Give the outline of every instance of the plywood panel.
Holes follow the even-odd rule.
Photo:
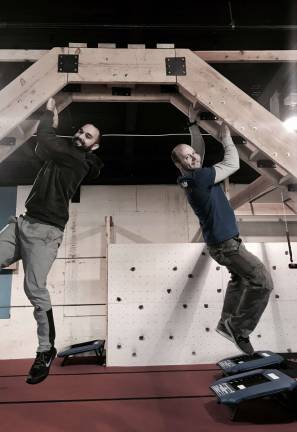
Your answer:
[[[72,305],[79,304],[105,304],[107,301],[107,284],[106,265],[106,261],[104,258],[100,259],[86,259],[80,258],[78,259],[66,260],[65,275],[65,288],[64,303]]]

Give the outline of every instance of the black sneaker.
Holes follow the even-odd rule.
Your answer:
[[[229,333],[232,337],[232,339],[235,345],[244,353],[248,355],[252,355],[254,352],[254,350],[250,342],[249,337],[244,337],[240,335],[235,333],[228,320],[229,319],[225,320],[225,325]]]
[[[220,321],[217,326],[215,330],[216,330],[216,332],[230,341],[233,342],[233,338],[231,334],[229,332],[225,325],[225,324]]]
[[[29,372],[26,382],[29,384],[36,384],[44,380],[48,376],[51,364],[56,355],[57,351],[53,346],[49,351],[41,352],[37,352],[35,360]]]

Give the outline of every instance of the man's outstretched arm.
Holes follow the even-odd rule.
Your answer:
[[[221,127],[221,136],[222,144],[224,148],[224,157],[221,162],[214,165],[215,171],[216,172],[215,179],[215,183],[218,183],[224,180],[239,169],[240,165],[239,156],[236,148],[233,142],[230,131],[227,125],[223,123]]]
[[[45,112],[42,116],[37,130],[37,145],[35,149],[37,156],[43,160],[47,160],[52,159],[57,161],[62,160],[65,152],[65,145],[63,145],[63,140],[59,139],[56,135],[56,129],[58,125],[58,115],[54,99],[50,98],[47,103]]]
[[[198,111],[194,109],[192,105],[190,105],[189,110],[189,122],[190,124],[189,129],[191,137],[191,146],[193,147],[197,154],[199,154],[201,159],[201,166],[202,166],[205,154],[205,143],[200,131],[199,127],[197,123],[197,120],[199,113]]]

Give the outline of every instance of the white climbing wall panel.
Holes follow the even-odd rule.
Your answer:
[[[118,245],[114,244],[109,247],[108,296],[108,366],[115,366],[208,363],[239,353],[235,346],[214,331],[220,316],[225,290],[229,277],[228,271],[212,260],[202,244],[134,244]],[[287,243],[254,243],[246,245],[249,250],[259,256],[270,270],[275,284],[275,289],[271,296],[270,303],[252,337],[252,341],[256,349],[267,349],[280,352],[297,350],[297,322],[295,318],[297,307],[297,269],[288,269]],[[297,243],[292,244],[293,254],[297,257]]]

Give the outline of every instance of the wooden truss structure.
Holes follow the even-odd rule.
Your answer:
[[[286,189],[286,204],[297,215],[296,183],[297,173],[297,134],[287,131],[280,120],[214,69],[209,63],[214,62],[250,61],[254,62],[297,61],[297,51],[269,52],[194,52],[187,49],[161,48],[157,49],[133,48],[122,49],[116,48],[101,48],[67,47],[65,48],[54,48],[49,51],[0,50],[0,61],[31,61],[32,65],[0,91],[0,152],[0,163],[35,133],[39,121],[32,118],[32,114],[47,101],[49,97],[56,96],[58,111],[62,111],[72,102],[124,101],[135,102],[161,102],[170,103],[187,115],[191,104],[204,111],[209,111],[229,125],[233,135],[239,135],[243,138],[238,146],[240,157],[262,175],[244,190],[231,199],[234,209],[281,185]],[[218,140],[219,121],[200,121],[200,126]],[[68,84],[81,84],[81,92],[60,92]]]

